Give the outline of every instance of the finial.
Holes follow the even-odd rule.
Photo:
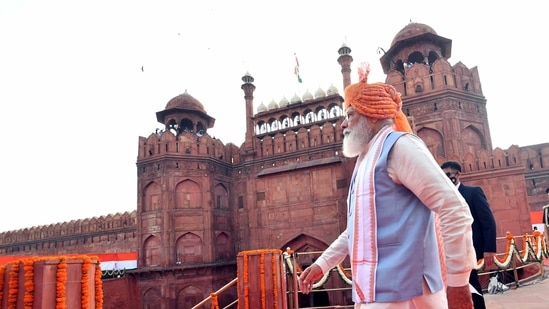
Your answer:
[[[367,79],[371,69],[369,63],[367,62],[363,62],[359,65],[358,70],[359,78],[359,82],[363,82],[366,83],[367,81]]]

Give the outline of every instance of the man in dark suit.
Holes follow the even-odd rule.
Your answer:
[[[543,207],[542,209],[543,213],[543,221],[542,219],[544,230],[545,240],[547,241],[549,238],[549,204],[544,206]],[[546,189],[546,193],[549,197],[549,188]]]
[[[496,250],[496,225],[494,217],[483,190],[477,186],[468,186],[461,183],[460,178],[462,169],[461,164],[455,161],[448,161],[440,165],[444,172],[457,187],[459,191],[469,206],[474,220],[472,227],[473,244],[475,249],[477,259],[484,259],[485,268],[490,268],[494,263],[494,257]],[[481,295],[473,293],[474,309],[484,309],[486,308],[484,299],[482,295],[482,288],[478,278],[478,271],[473,269],[471,273],[469,282]]]

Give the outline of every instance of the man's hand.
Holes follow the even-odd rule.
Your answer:
[[[469,285],[459,287],[448,287],[447,291],[448,309],[472,309],[473,305],[471,293]]]
[[[298,280],[299,285],[300,289],[303,294],[308,294],[312,289],[313,283],[319,280],[323,275],[322,269],[318,265],[314,264],[312,264],[312,265],[306,268],[301,275]]]

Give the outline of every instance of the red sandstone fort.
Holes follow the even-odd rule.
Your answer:
[[[238,252],[261,249],[302,252],[315,252],[324,250],[346,227],[346,196],[354,161],[342,156],[342,95],[334,86],[266,105],[262,104],[254,111],[254,78],[247,73],[242,79],[243,101],[239,104],[246,116],[245,140],[242,145],[225,144],[209,135],[208,130],[214,126],[215,118],[206,112],[208,102],[203,103],[186,92],[173,98],[154,116],[165,128],[139,138],[136,167],[137,171],[138,201],[134,211],[28,228],[0,233],[0,260],[4,263],[16,257],[79,254],[97,255],[112,262],[103,270],[104,308],[137,308],[160,309],[191,308],[236,278]],[[549,186],[549,143],[524,146],[513,145],[508,149],[492,148],[486,104],[477,67],[469,68],[461,62],[451,65],[452,40],[439,35],[429,25],[410,23],[395,35],[390,47],[380,59],[388,83],[394,85],[402,95],[404,111],[418,136],[423,139],[438,162],[450,159],[460,161],[464,167],[462,181],[483,187],[498,223],[498,236],[505,237],[507,231],[517,236],[532,232],[532,223],[541,223],[541,209],[547,202],[546,190]],[[325,61],[337,61],[341,67],[341,75],[334,71],[334,80],[342,80],[342,89],[352,82],[351,65],[353,61],[350,46],[344,45],[337,50],[339,56]],[[226,306],[238,296],[237,287],[232,287],[218,297],[219,306]],[[331,303],[347,304],[350,300],[348,291],[327,294]],[[302,267],[311,263],[312,257],[304,257],[297,261]],[[498,252],[505,252],[505,242],[500,242]],[[135,264],[125,264],[129,258]]]

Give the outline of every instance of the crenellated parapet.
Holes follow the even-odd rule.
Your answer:
[[[418,63],[408,63],[402,71],[392,70],[387,77],[387,82],[392,84],[403,96],[407,97],[451,90],[464,91],[473,95],[478,95],[482,96],[482,91],[478,71],[476,67],[470,69],[460,62],[452,66],[446,59],[436,59],[432,64]]]
[[[543,206],[548,204],[547,191],[549,188],[549,143],[542,143],[518,148],[521,162],[524,168],[527,193],[531,211],[536,212],[541,211]]]
[[[41,255],[82,252],[98,252],[135,251],[136,223],[136,211],[111,214],[105,216],[89,218],[28,228],[0,233],[0,255]]]
[[[225,146],[222,141],[213,137],[206,133],[199,136],[193,133],[185,131],[177,135],[170,131],[158,131],[146,137],[139,137],[138,154],[138,160],[145,162],[150,159],[152,160],[161,157],[172,158],[194,156],[204,156],[217,159],[229,163],[233,163],[238,159],[235,155],[236,150],[234,144],[229,144]]]
[[[520,157],[526,169],[532,171],[537,170],[537,171],[549,168],[549,143],[541,143],[543,144],[531,145],[518,148],[520,152]]]
[[[513,145],[506,149],[496,148],[491,152],[485,149],[478,150],[474,153],[470,152],[466,153],[463,159],[455,156],[449,157],[449,159],[456,160],[461,162],[465,172],[475,172],[505,168],[518,168],[522,169],[526,175],[526,179],[538,177],[544,178],[549,175],[549,143],[532,145],[521,147],[517,145]],[[549,187],[549,180],[545,183],[538,182],[534,183],[544,191],[539,193],[546,194],[545,190]],[[445,157],[439,157],[437,161],[444,161]]]
[[[447,160],[456,160],[462,165],[463,173],[462,178],[465,183],[481,186],[484,190],[497,219],[502,222],[501,227],[518,226],[516,231],[521,232],[529,231],[531,227],[528,222],[517,220],[513,223],[511,218],[534,212],[541,212],[543,206],[548,204],[547,193],[549,186],[549,143],[521,147],[513,145],[506,149],[496,148],[492,151],[481,149],[466,153],[463,157],[454,155],[446,157],[442,156],[435,156],[438,163],[441,164]],[[504,227],[500,232],[505,232]],[[431,139],[428,143],[433,144]]]
[[[470,152],[466,153],[462,160],[460,160],[463,168],[463,173],[471,172],[475,172],[507,168],[514,168],[522,166],[522,162],[520,159],[519,148],[516,146],[512,146],[504,151],[500,148],[497,148],[492,151],[481,149],[474,154]],[[456,160],[456,158],[452,158],[452,160]]]

